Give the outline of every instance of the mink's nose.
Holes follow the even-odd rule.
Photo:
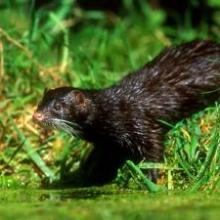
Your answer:
[[[39,112],[35,112],[33,115],[33,121],[38,122],[42,122],[44,119],[44,115],[43,114]]]

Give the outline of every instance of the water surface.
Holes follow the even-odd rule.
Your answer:
[[[5,219],[15,220],[23,219],[21,220],[30,219],[35,220],[39,219],[44,220],[56,219],[63,220],[73,219],[80,220],[97,220],[101,219],[106,220],[119,220],[124,219],[128,220],[165,219],[182,219],[186,220],[191,219],[201,220],[212,219],[220,219],[220,193],[214,193],[210,194],[206,193],[187,194],[182,192],[170,193],[151,194],[144,191],[133,191],[99,187],[101,188],[70,189],[60,190],[35,190],[31,189],[11,190],[1,190],[0,201],[0,220]]]

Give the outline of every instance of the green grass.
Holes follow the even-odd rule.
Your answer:
[[[32,115],[46,87],[52,88],[63,85],[69,85],[84,88],[102,88],[114,84],[129,72],[136,69],[153,59],[164,47],[198,38],[202,39],[211,38],[219,42],[209,31],[206,25],[202,25],[194,29],[188,21],[181,29],[164,26],[165,13],[161,11],[153,11],[144,4],[140,14],[133,10],[129,11],[129,16],[122,17],[114,15],[110,17],[103,13],[97,12],[85,12],[75,8],[71,18],[72,26],[68,28],[65,23],[66,15],[70,9],[65,7],[53,12],[42,11],[27,18],[24,7],[15,8],[11,6],[1,9],[0,18],[1,22],[0,31],[0,70],[0,170],[0,188],[38,187],[43,184],[56,180],[67,175],[66,171],[73,172],[78,166],[79,162],[89,147],[88,144],[60,132],[44,132],[31,121]],[[218,189],[220,156],[219,151],[219,106],[218,105],[201,112],[186,120],[182,121],[174,126],[167,136],[166,146],[167,152],[164,164],[154,164],[144,163],[133,169],[125,167],[120,171],[118,179],[119,184],[128,186],[149,188],[149,183],[145,184],[147,180],[141,177],[140,170],[148,169],[153,166],[161,169],[163,176],[159,184],[168,189],[182,189],[192,191]],[[150,188],[153,192],[156,188]]]

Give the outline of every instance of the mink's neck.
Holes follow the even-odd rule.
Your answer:
[[[98,122],[100,119],[100,115],[102,107],[102,95],[103,91],[101,90],[85,90],[84,93],[89,100],[89,103],[87,115],[86,119],[80,122],[80,126],[82,130],[82,138],[90,142],[94,142],[94,139],[97,139],[98,134],[99,135],[101,127],[97,125],[99,124]]]
[[[119,113],[121,112],[117,110],[117,104],[118,98],[114,91],[115,89],[113,86],[112,88],[104,89],[102,90],[89,92],[88,96],[91,101],[90,110],[89,108],[88,116],[83,128],[84,134],[84,139],[91,142],[100,142],[104,141],[104,142],[112,140],[111,135],[111,134],[114,135],[114,125],[115,123],[113,122],[115,115],[121,114]]]
[[[102,91],[94,90],[83,90],[85,97],[89,100],[87,108],[87,117],[83,119],[79,119],[79,121],[77,121],[81,130],[81,138],[85,140],[90,142],[94,142],[98,133],[97,120],[99,120],[99,114],[100,103],[101,99],[100,99]]]

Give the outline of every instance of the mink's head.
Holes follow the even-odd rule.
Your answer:
[[[83,126],[89,121],[92,108],[92,101],[88,96],[88,92],[70,87],[59,87],[61,88],[52,89],[44,92],[44,95],[35,112],[33,115],[33,120],[40,125],[44,127],[55,128],[61,129],[67,131],[67,132],[77,136],[80,136],[83,131]]]

